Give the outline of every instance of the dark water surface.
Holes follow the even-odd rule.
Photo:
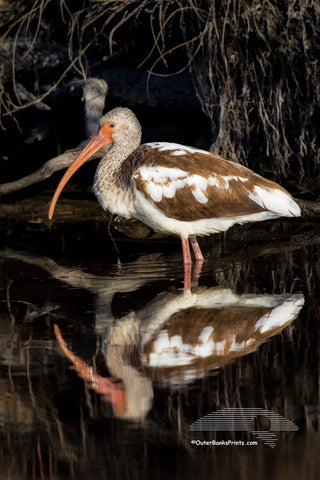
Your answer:
[[[104,232],[97,232],[92,225],[84,232],[76,228],[57,231],[24,231],[4,229],[1,235],[0,386],[0,479],[110,479],[158,479],[231,478],[320,479],[319,331],[320,313],[319,277],[320,273],[320,225],[316,222],[290,221],[266,223],[233,230],[226,235],[202,240],[207,260],[198,281],[194,280],[191,295],[183,295],[183,266],[179,243],[150,244],[123,242],[118,245],[123,257],[120,264]]]

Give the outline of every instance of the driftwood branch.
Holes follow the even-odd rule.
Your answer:
[[[108,85],[106,81],[102,79],[94,78],[90,78],[85,82],[83,92],[85,109],[85,132],[87,139],[95,134],[101,117],[104,109],[106,97],[108,90]]]
[[[46,162],[35,172],[15,181],[0,185],[0,196],[2,196],[17,191],[44,180],[50,177],[56,171],[69,167],[79,152],[88,141],[84,140],[75,149],[69,150],[58,156],[53,158]],[[93,136],[97,128],[99,120],[102,116],[105,103],[105,100],[108,89],[107,83],[101,79],[91,78],[84,82],[83,90],[85,119],[85,130],[87,137]],[[92,159],[101,157],[104,152],[101,151],[93,156]]]
[[[0,196],[2,196],[22,189],[34,184],[42,181],[48,178],[55,172],[61,169],[68,167],[76,157],[79,152],[81,148],[79,147],[73,150],[68,151],[46,162],[41,168],[34,172],[20,179],[4,184],[0,185]]]

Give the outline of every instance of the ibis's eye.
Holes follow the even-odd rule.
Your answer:
[[[109,122],[109,128],[115,128],[115,123],[111,122],[110,124]]]

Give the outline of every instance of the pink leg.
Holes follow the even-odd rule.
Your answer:
[[[190,236],[190,241],[195,257],[197,261],[199,260],[204,261],[204,257],[203,256],[199,245],[197,240],[196,236]]]
[[[192,267],[188,236],[187,238],[181,237],[183,254],[184,262],[184,292],[190,292],[191,284],[191,273]]]
[[[183,254],[184,262],[185,266],[186,264],[190,264],[191,266],[191,258],[189,244],[188,237],[181,237]]]

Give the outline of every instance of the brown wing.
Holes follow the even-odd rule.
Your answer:
[[[127,176],[127,181],[133,181],[136,188],[142,192],[146,198],[169,217],[184,221],[198,220],[206,218],[232,217],[257,213],[268,210],[262,199],[258,198],[255,188],[259,187],[265,191],[275,189],[288,195],[280,186],[256,174],[247,168],[229,161],[223,157],[188,147],[178,146],[178,150],[163,147],[159,146],[150,146],[146,144],[138,148],[127,160],[122,170]]]

